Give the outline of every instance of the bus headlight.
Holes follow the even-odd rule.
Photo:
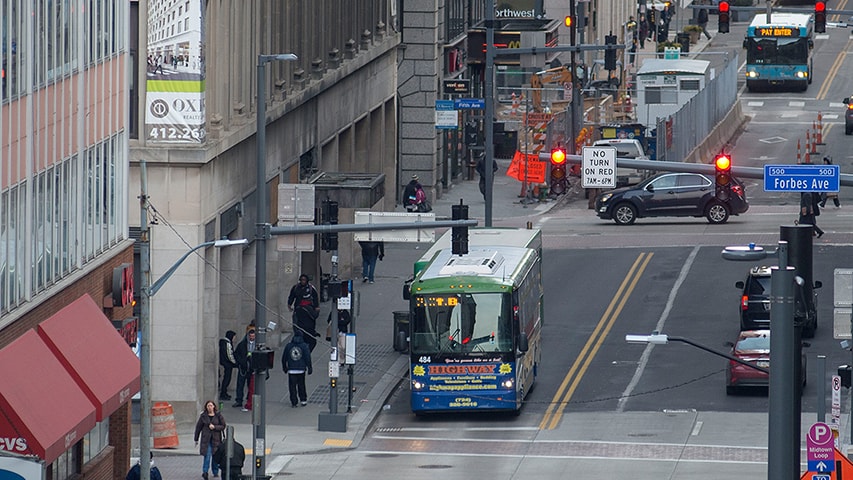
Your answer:
[[[795,73],[795,76],[798,78],[806,78],[808,75],[808,73],[804,71],[799,71]]]
[[[418,391],[423,389],[425,385],[421,382],[416,380],[413,380],[412,383],[412,389]]]
[[[757,72],[755,71],[747,71],[746,73],[746,77],[752,79],[758,78],[759,76]]]
[[[501,386],[505,388],[510,389],[514,388],[514,379],[508,379],[501,382]]]

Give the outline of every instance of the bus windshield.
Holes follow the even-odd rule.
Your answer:
[[[413,354],[428,354],[484,352],[511,352],[513,348],[512,335],[511,295],[506,293],[453,293],[445,294],[420,295],[414,297],[414,316],[411,328],[411,346]]]
[[[808,43],[808,39],[804,38],[785,38],[763,37],[761,38],[749,38],[747,44],[747,64],[753,64],[776,65],[801,65],[807,63],[809,52]]]

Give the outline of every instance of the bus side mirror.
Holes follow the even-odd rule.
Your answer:
[[[814,284],[813,288],[816,289],[818,289],[822,287],[822,282],[820,281],[815,281]]]
[[[809,49],[812,49],[814,47],[814,43],[812,39],[810,38],[808,41],[808,45]]]
[[[746,39],[744,39],[743,44],[743,48],[747,48],[748,46],[748,40]]]
[[[529,343],[528,338],[526,332],[520,332],[518,339],[518,350],[523,353],[527,352],[529,349]]]

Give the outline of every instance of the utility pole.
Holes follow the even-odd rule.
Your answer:
[[[149,229],[147,216],[148,206],[146,160],[140,159],[140,168],[141,189],[140,198],[140,267],[141,271],[139,332],[140,336],[139,352],[140,356],[140,480],[150,480],[151,454],[151,414],[152,400],[150,387],[151,371],[150,365],[151,359],[150,344],[151,340],[150,309],[150,296],[151,274]]]
[[[486,0],[485,22],[486,46],[484,89],[485,109],[484,115],[485,139],[484,161],[485,169],[485,227],[492,227],[493,187],[494,173],[492,167],[494,160],[494,123],[495,119],[494,90],[494,63],[495,49],[494,44],[495,0]]]

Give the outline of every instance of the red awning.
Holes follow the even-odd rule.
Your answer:
[[[139,360],[99,307],[89,295],[85,294],[40,324],[37,332],[96,407],[98,422],[106,418],[140,390],[140,365]]]
[[[0,351],[0,436],[0,449],[17,453],[37,455],[49,464],[74,444],[82,439],[96,425],[96,414],[94,405],[35,331],[29,330]]]

